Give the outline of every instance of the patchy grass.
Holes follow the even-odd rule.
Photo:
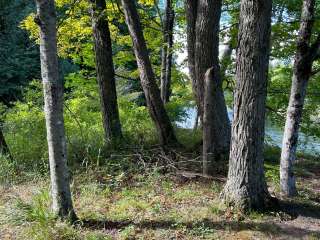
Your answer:
[[[171,172],[163,174],[160,167],[148,172],[130,174],[125,172],[122,167],[91,169],[74,174],[72,185],[75,209],[81,220],[74,226],[56,220],[49,211],[50,207],[48,180],[39,179],[35,181],[11,186],[1,186],[0,191],[0,239],[68,240],[139,239],[285,239],[320,239],[320,182],[319,178],[320,162],[309,158],[300,158],[297,164],[297,169],[299,196],[291,200],[283,201],[283,211],[268,213],[252,212],[246,216],[232,212],[232,209],[226,209],[218,196],[224,183],[200,178],[186,179]],[[266,153],[266,173],[272,194],[279,196],[278,187],[278,177],[279,173],[278,158],[278,152],[273,150]]]

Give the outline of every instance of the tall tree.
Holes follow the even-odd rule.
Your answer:
[[[136,5],[136,1],[132,0],[122,0],[122,4],[124,11],[126,20],[132,40],[135,54],[140,74],[141,83],[143,88],[150,114],[156,126],[160,136],[160,141],[162,145],[176,145],[178,144],[172,125],[162,102],[159,89],[156,83],[155,76],[152,67],[143,33],[139,16],[137,10]]]
[[[163,29],[163,45],[162,50],[161,77],[161,97],[163,102],[166,103],[168,102],[171,94],[171,76],[172,60],[173,54],[172,56],[173,46],[173,36],[175,12],[174,12],[172,0],[166,0],[165,15],[164,14]]]
[[[73,207],[70,188],[68,167],[67,166],[67,158],[63,111],[63,83],[59,78],[57,48],[57,41],[56,18],[55,5],[54,0],[36,0],[37,10],[37,14],[34,21],[39,25],[40,31],[40,49],[41,71],[44,93],[44,100],[45,104],[44,108],[46,121],[48,147],[50,168],[52,203],[52,211],[58,216],[65,219],[75,220],[76,216]]]
[[[294,62],[293,71],[291,91],[286,120],[282,146],[280,169],[280,185],[282,194],[286,196],[294,196],[296,193],[295,176],[294,178],[293,166],[296,156],[296,152],[298,141],[298,135],[307,88],[308,82],[312,73],[312,66],[314,61],[319,58],[320,34],[314,43],[311,43],[313,26],[315,21],[315,0],[304,0],[303,3],[299,33],[297,41],[297,48]]]
[[[213,160],[219,158],[223,155],[229,152],[230,144],[231,128],[228,116],[222,85],[222,80],[220,75],[219,54],[219,32],[222,0],[200,0],[194,1],[186,0],[187,33],[189,70],[197,103],[199,114],[203,124],[203,139],[204,173],[207,175],[212,167],[207,168],[208,164],[213,165]],[[208,76],[210,81],[215,82],[206,84],[205,90],[205,73],[209,68],[212,72]],[[207,89],[206,98],[212,102],[205,102],[205,93]],[[209,163],[207,157],[208,155],[216,157],[211,157]],[[205,109],[212,113],[204,113]],[[209,104],[211,107],[205,106]],[[208,136],[209,133],[213,136]],[[212,96],[208,96],[210,93]]]
[[[203,103],[204,112],[203,121],[203,157],[204,167],[203,169],[205,174],[213,174],[214,167],[212,166],[215,164],[215,169],[218,170],[218,161],[222,159],[223,155],[229,154],[230,145],[231,129],[226,106],[222,85],[222,81],[219,62],[219,32],[222,0],[200,0],[198,7],[198,15],[196,25],[196,43],[195,47],[196,71],[199,87],[202,88],[202,80],[204,83],[203,92],[204,96]],[[208,73],[205,78],[205,72],[210,69]]]
[[[241,0],[240,19],[236,68],[236,90],[234,98],[234,117],[232,129],[232,138],[229,166],[228,179],[222,194],[226,203],[242,210],[257,209],[265,207],[270,199],[265,179],[263,162],[264,164],[263,150],[265,122],[265,110],[267,87],[267,78],[269,58],[270,45],[269,41],[271,29],[271,18],[272,0]]]
[[[91,0],[91,12],[94,44],[97,78],[99,86],[100,97],[105,135],[106,142],[117,142],[122,136],[121,125],[120,123],[116,89],[114,66],[112,56],[112,45],[109,27],[106,12],[106,0]]]
[[[219,32],[222,0],[186,0],[185,4],[187,25],[187,40],[188,58],[189,74],[192,81],[193,88],[200,117],[202,120],[204,105],[204,85],[205,79],[204,77],[207,70],[215,65],[219,65],[218,55],[219,57]]]

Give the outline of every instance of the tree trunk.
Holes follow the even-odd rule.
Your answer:
[[[198,0],[197,11],[197,16],[195,28],[195,40],[194,44],[195,52],[195,60],[196,86],[198,92],[197,94],[200,107],[200,112],[203,119],[204,97],[204,88],[205,74],[208,69],[214,66],[219,66],[219,48],[219,32],[221,9],[221,0]]]
[[[205,79],[205,85],[204,106],[203,129],[203,175],[208,175],[213,173],[215,168],[214,164],[215,158],[215,146],[211,143],[215,141],[214,140],[214,127],[211,120],[215,117],[214,114],[214,94],[211,93],[215,90],[214,81],[213,82],[215,72],[213,68],[211,68],[206,72]]]
[[[100,97],[105,135],[106,142],[117,143],[121,139],[122,135],[117,100],[114,66],[112,56],[112,44],[110,34],[109,26],[106,13],[106,0],[91,0],[92,6],[91,10],[93,34],[95,46],[95,55],[97,78],[99,86]]]
[[[287,114],[282,146],[280,166],[280,186],[282,195],[289,197],[296,195],[297,191],[296,190],[295,179],[293,169],[293,164],[295,160],[298,141],[298,135],[302,114],[307,87],[310,76],[311,76],[313,60],[310,45],[312,30],[315,18],[315,0],[305,0],[303,4],[299,34],[297,44],[297,51],[295,57],[293,72],[291,91]]]
[[[141,25],[139,16],[136,8],[135,1],[131,0],[122,0],[122,3],[125,15],[126,20],[132,40],[135,54],[138,66],[140,73],[141,82],[145,95],[150,114],[155,124],[160,136],[160,141],[162,145],[178,145],[178,144],[172,125],[162,102],[159,89],[156,83],[155,77],[149,57],[148,52]]]
[[[271,0],[241,0],[240,21],[238,41],[236,76],[236,90],[234,100],[234,117],[232,129],[232,138],[229,167],[228,179],[222,194],[227,205],[232,205],[241,210],[260,209],[268,206],[270,198],[265,180],[263,151],[265,119],[265,111],[267,88],[267,79],[270,45],[269,41],[271,26]]]
[[[207,70],[212,67],[217,68],[219,65],[219,31],[221,12],[221,0],[186,0],[185,5],[186,9],[187,31],[187,40],[188,58],[189,74],[192,81],[193,90],[195,97],[200,117],[200,121],[202,123],[204,107],[204,77]],[[230,127],[230,123],[226,121],[223,125]],[[222,80],[221,85],[222,87]]]
[[[211,174],[210,169],[214,169],[205,167],[208,164],[212,166],[215,163],[207,163],[207,157],[209,153],[211,161],[215,158],[222,159],[222,156],[229,152],[230,145],[231,129],[222,87],[222,80],[220,76],[219,53],[219,31],[221,11],[221,0],[198,0],[195,25],[195,32],[189,31],[189,38],[193,38],[195,42],[191,43],[191,39],[187,44],[193,44],[193,50],[190,50],[190,54],[194,54],[195,74],[194,87],[196,95],[201,122],[203,123],[203,141],[204,173]],[[211,103],[204,103],[205,86],[205,73],[211,67],[213,72],[208,80],[213,81],[213,83],[207,83],[208,90],[206,94]],[[189,17],[189,24],[194,23],[195,22],[190,20],[194,17],[189,9],[190,13],[186,16]],[[211,131],[207,132],[206,129],[210,124]],[[206,152],[214,149],[215,153],[213,154]],[[209,133],[215,134],[208,138]],[[206,113],[205,114],[204,109],[211,112]],[[209,104],[210,108],[205,106],[205,104]],[[195,37],[191,35],[195,33]],[[212,94],[212,96],[208,96],[208,94]]]
[[[53,212],[58,216],[64,219],[70,219],[72,222],[76,217],[73,208],[69,180],[69,174],[67,165],[66,144],[63,113],[63,82],[59,78],[57,48],[56,23],[56,17],[54,0],[36,0],[37,6],[37,15],[34,19],[40,28],[40,48],[41,70],[44,92],[44,100],[45,104],[44,108],[46,121],[48,147],[50,168],[51,182],[52,206]]]
[[[2,130],[2,126],[0,126],[0,154],[2,154],[10,157],[11,159],[11,155],[9,149],[9,148],[5,140],[5,138]]]
[[[161,97],[163,102],[166,103],[168,102],[171,94],[171,70],[172,66],[173,36],[174,19],[175,15],[172,5],[172,1],[171,0],[167,0],[166,3],[165,15],[164,22],[164,31],[164,39],[162,51],[162,55],[161,76]]]
[[[225,162],[226,157],[229,153],[230,143],[230,139],[231,131],[230,126],[228,127],[222,126],[221,123],[229,122],[228,115],[223,113],[227,112],[223,93],[221,85],[221,80],[220,76],[219,67],[215,68],[213,67],[208,70],[205,75],[204,115],[203,120],[203,173],[207,175],[212,175],[215,173],[220,173],[224,170],[226,165]],[[226,140],[223,143],[222,140]]]
[[[200,122],[202,122],[202,112],[200,107],[200,103],[198,95],[196,71],[195,70],[195,53],[196,31],[197,9],[198,4],[198,0],[186,0],[185,3],[186,18],[187,24],[187,42],[188,62],[189,74],[192,84],[193,94],[194,92],[197,107],[197,111],[198,111],[200,119]]]

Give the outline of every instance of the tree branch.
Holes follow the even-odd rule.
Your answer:
[[[134,81],[138,80],[130,77],[129,77],[118,74],[115,74],[115,76],[123,79]]]
[[[162,15],[158,5],[158,1],[156,0],[154,0],[154,3],[155,7],[160,19],[160,24],[158,23],[160,27],[164,28],[164,23]]]

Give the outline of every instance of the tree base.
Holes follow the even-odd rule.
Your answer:
[[[298,193],[296,188],[296,184],[295,176],[291,176],[284,179],[280,179],[280,193],[282,197],[286,197],[290,198],[296,196]]]
[[[72,209],[73,210],[65,211],[60,211],[55,213],[56,215],[56,219],[61,219],[59,220],[65,221],[71,224],[74,224],[79,221],[79,219],[74,210]]]
[[[246,213],[252,210],[259,211],[263,211],[271,209],[279,208],[279,203],[277,199],[271,196],[268,192],[264,187],[259,190],[254,191],[250,191],[248,187],[244,186],[240,187],[241,188],[236,188],[236,184],[229,184],[227,183],[224,188],[220,196],[221,198],[228,207],[232,207],[236,209],[241,212]]]

